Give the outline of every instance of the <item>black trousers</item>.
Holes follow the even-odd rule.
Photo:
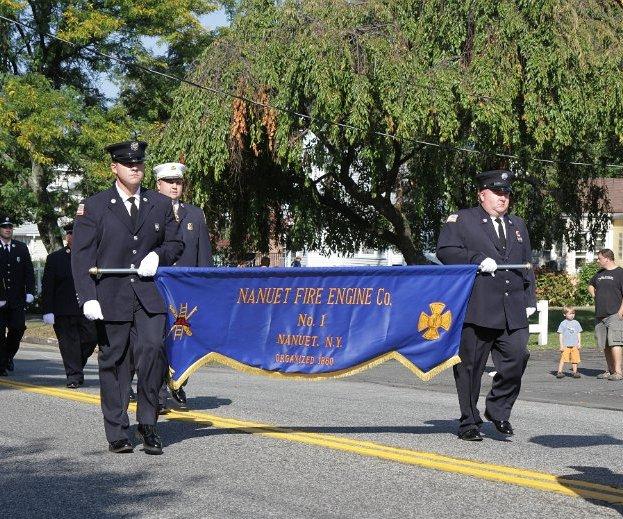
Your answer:
[[[101,404],[107,441],[111,442],[123,439],[129,439],[129,420],[127,410],[129,402],[129,389],[133,372],[137,374],[137,421],[144,425],[155,425],[157,420],[158,394],[164,379],[167,365],[163,341],[163,332],[165,324],[165,314],[148,314],[135,296],[132,321],[97,321],[99,352],[98,356]]]
[[[0,308],[0,371],[6,369],[10,361],[16,354],[19,348],[20,342],[26,329],[25,320],[25,306],[15,307],[9,307],[6,305]]]
[[[467,324],[463,327],[459,352],[461,362],[453,367],[461,414],[459,429],[459,433],[479,427],[482,421],[477,405],[480,392],[482,376],[490,353],[497,373],[493,379],[492,387],[486,399],[486,409],[494,420],[508,420],[514,403],[520,392],[522,376],[525,370],[529,356],[527,345],[529,334],[528,327],[515,330],[499,330]]]
[[[83,369],[88,359],[92,354],[97,343],[97,333],[95,324],[81,315],[55,315],[55,322],[53,326],[59,343],[59,347],[67,378],[67,382],[82,383],[84,379]]]

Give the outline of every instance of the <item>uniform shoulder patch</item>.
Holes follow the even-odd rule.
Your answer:
[[[446,221],[446,223],[453,223],[457,222],[459,215],[457,214],[453,214],[449,215]]]

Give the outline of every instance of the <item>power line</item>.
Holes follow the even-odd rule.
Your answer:
[[[50,33],[42,32],[41,34],[66,44],[81,51],[87,51],[95,55],[156,75],[219,95],[239,100],[266,109],[272,109],[298,117],[303,118],[313,123],[336,126],[343,129],[357,131],[363,133],[369,133],[365,129],[354,125],[317,118],[291,109],[260,102],[243,96],[212,87],[207,86],[188,79],[163,72],[101,51],[91,45],[81,46]],[[444,150],[475,154],[520,161],[523,159],[518,155],[489,151],[428,141],[406,137],[399,138],[386,132],[374,131],[372,134],[400,142],[406,141],[428,147],[433,147]],[[599,168],[599,167],[623,169],[623,164],[603,164],[575,161],[567,161],[555,159],[548,159],[526,156],[523,160],[545,164],[581,166]],[[37,30],[29,25],[0,14],[0,19],[31,30]]]

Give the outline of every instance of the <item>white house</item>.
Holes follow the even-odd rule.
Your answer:
[[[565,271],[569,274],[576,274],[579,268],[585,263],[594,261],[598,250],[605,248],[610,248],[614,252],[616,264],[623,266],[623,178],[602,178],[595,181],[605,187],[612,211],[610,215],[610,220],[605,235],[596,237],[592,250],[585,247],[581,249],[575,249],[564,243],[558,245],[557,249],[540,251],[539,263],[555,262],[560,269]]]

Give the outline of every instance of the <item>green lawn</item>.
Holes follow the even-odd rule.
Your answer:
[[[538,334],[530,334],[530,339],[528,345],[530,349],[557,349],[559,346],[559,340],[557,330],[560,323],[564,318],[562,312],[562,308],[556,307],[549,307],[548,325],[549,333],[547,346],[538,346]],[[594,332],[594,307],[582,307],[576,309],[576,319],[581,325],[584,330],[581,337],[583,347],[596,347]],[[530,318],[530,323],[538,323],[536,315]]]

